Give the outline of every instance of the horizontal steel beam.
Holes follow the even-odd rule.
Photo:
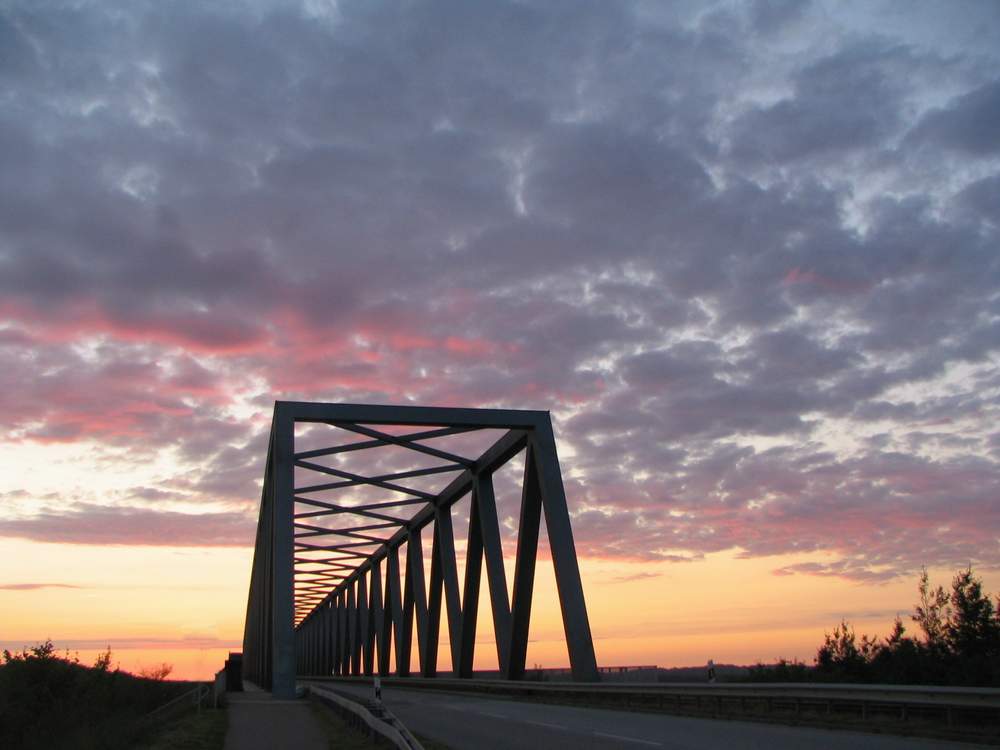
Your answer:
[[[379,405],[337,404],[283,401],[276,401],[275,406],[276,412],[284,413],[297,422],[348,422],[358,424],[457,427],[485,429],[531,430],[549,421],[549,413],[545,411]]]

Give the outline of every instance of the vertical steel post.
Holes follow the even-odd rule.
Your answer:
[[[335,638],[336,612],[333,598],[329,598],[327,604],[327,633],[326,637],[327,651],[327,656],[324,674],[327,676],[334,674],[335,656]]]
[[[371,582],[369,592],[369,598],[368,609],[369,613],[367,633],[366,650],[364,656],[364,673],[369,676],[375,673],[377,653],[381,647],[381,632],[384,615],[381,590],[381,564],[377,562],[372,565],[370,572]]]
[[[340,653],[340,670],[339,674],[344,675],[349,674],[349,651],[348,624],[349,620],[348,616],[347,597],[346,592],[341,591],[339,598],[339,617],[340,639],[339,645]]]
[[[385,607],[388,614],[386,628],[387,634],[391,631],[391,636],[395,644],[395,652],[396,672],[397,676],[405,676],[409,674],[410,651],[409,630],[404,626],[401,598],[400,576],[398,547],[389,550],[386,557],[387,561],[386,598]],[[385,664],[389,665],[389,639],[386,638]]]
[[[328,677],[331,673],[331,612],[329,600],[325,600],[321,607],[323,618],[323,633],[322,637],[323,651],[321,675]]]
[[[574,681],[599,681],[593,642],[563,484],[551,424],[545,423],[536,429],[529,443],[536,452],[536,468],[553,564],[559,597],[568,651]]]
[[[347,625],[348,639],[348,644],[346,658],[347,674],[355,674],[354,668],[355,664],[355,655],[357,639],[357,623],[355,599],[355,587],[352,582],[347,589],[347,615],[348,621]]]
[[[294,422],[291,412],[277,403],[274,414],[274,443],[272,536],[273,542],[273,579],[271,583],[272,613],[272,667],[271,692],[276,698],[289,699],[295,696],[294,572],[293,565],[294,541],[294,480],[293,476],[294,454]]]
[[[437,676],[438,645],[440,628],[442,595],[442,573],[440,555],[440,525],[435,523],[432,538],[432,556],[427,595],[427,622],[426,629],[421,638],[423,645],[421,657],[421,674],[424,678]]]
[[[334,595],[333,600],[333,625],[334,629],[333,644],[333,673],[338,675],[342,674],[341,667],[341,636],[342,632],[341,623],[341,614],[340,593]]]
[[[479,518],[478,488],[475,484],[471,492],[469,526],[466,550],[466,563],[462,602],[461,624],[459,652],[459,662],[456,668],[456,677],[467,678],[472,677],[478,614],[478,608],[483,552],[482,535]]]
[[[355,674],[362,674],[364,670],[364,657],[368,647],[369,616],[368,609],[368,597],[366,575],[360,575],[357,580],[358,638],[356,646],[355,665]]]
[[[511,633],[505,677],[509,679],[521,679],[524,674],[528,638],[541,510],[541,495],[538,483],[533,444],[529,441],[525,454],[525,466],[515,566],[511,612]]]
[[[502,674],[506,672],[508,663],[511,634],[511,607],[507,588],[507,584],[492,475],[487,473],[481,473],[476,477],[477,503],[478,518],[486,569],[499,668]]]
[[[422,672],[426,659],[427,603],[420,529],[415,529],[408,534],[406,561],[406,574],[404,588],[403,621],[404,627],[403,640],[405,641],[407,672],[409,672],[410,645],[412,638],[414,618],[416,622],[419,666]]]
[[[260,590],[261,599],[260,628],[259,674],[261,687],[270,690],[272,686],[273,648],[272,628],[273,616],[273,563],[274,553],[272,532],[273,526],[273,456],[269,464],[269,473],[267,477],[264,504],[266,511],[264,519],[265,527],[263,551],[264,555]]]
[[[461,659],[461,634],[462,606],[459,593],[458,576],[451,507],[437,508],[435,525],[438,541],[438,551],[448,619],[450,652],[453,674],[458,675]]]
[[[309,628],[310,650],[311,654],[309,675],[314,675],[318,673],[318,627],[318,617],[315,616],[309,620]]]

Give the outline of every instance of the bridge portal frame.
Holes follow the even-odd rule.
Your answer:
[[[596,659],[550,415],[542,411],[343,404],[276,401],[273,412],[247,606],[243,664],[246,677],[281,698],[294,697],[296,675],[390,673],[390,644],[395,641],[395,675],[408,677],[414,619],[416,624],[420,674],[427,677],[435,676],[442,602],[447,612],[453,674],[471,678],[482,565],[485,560],[500,672],[511,681],[524,677],[541,513],[545,519],[573,680],[599,681]],[[294,467],[316,468],[306,460],[325,451],[294,452],[296,423],[326,423],[368,437],[367,446],[393,445],[452,460],[461,473],[436,495],[424,494],[425,505],[372,553],[355,553],[356,565],[346,577],[331,577],[331,587],[296,625],[295,574],[297,538],[318,532],[295,533],[297,528],[312,528],[296,521],[295,501],[317,504],[296,495],[310,489],[294,487]],[[509,600],[491,475],[523,450],[525,461],[512,595]],[[502,429],[506,432],[474,461],[423,445],[423,440],[479,429]],[[472,497],[463,595],[460,600],[451,515],[452,506],[468,494]],[[429,591],[425,588],[421,530],[434,521]],[[405,435],[387,434],[369,425],[436,428]],[[405,542],[407,552],[401,581],[398,551]],[[348,559],[347,545],[339,545],[339,562]],[[360,482],[378,484],[378,478],[355,478]],[[383,587],[382,561],[386,567]]]

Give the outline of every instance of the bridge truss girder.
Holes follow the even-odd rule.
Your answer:
[[[416,627],[419,674],[429,678],[436,674],[442,608],[447,616],[452,672],[459,677],[472,677],[482,568],[485,564],[499,667],[503,677],[516,680],[524,676],[540,522],[544,513],[573,679],[596,682],[598,671],[549,412],[538,411],[276,402],[272,421],[247,608],[243,660],[245,676],[278,696],[294,696],[296,675],[410,675],[412,635]],[[508,591],[492,474],[523,451],[524,468],[512,595]],[[446,463],[420,469],[365,477],[312,459],[387,446],[408,450]],[[295,425],[321,422],[366,438],[349,444],[295,453]],[[428,440],[480,430],[503,430],[502,436],[473,460],[426,444]],[[314,499],[315,493],[370,486],[408,497],[385,502],[348,505]],[[451,508],[466,496],[470,498],[465,574],[460,596]],[[449,473],[457,475],[435,494],[401,485],[400,480]],[[322,474],[338,481],[295,487],[295,469]],[[425,580],[422,531],[433,522],[429,581]],[[362,523],[333,529],[321,521],[345,515]],[[385,425],[424,429],[399,435],[372,427]],[[406,520],[391,513],[412,504],[421,506]],[[334,543],[316,545],[310,540],[334,536]],[[296,503],[315,510],[296,512]],[[407,547],[401,567],[400,549]]]

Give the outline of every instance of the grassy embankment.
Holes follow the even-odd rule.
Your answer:
[[[190,713],[180,719],[162,726],[150,744],[144,746],[142,750],[221,750],[224,744],[227,728],[227,715],[225,709],[205,709],[196,713]]]

